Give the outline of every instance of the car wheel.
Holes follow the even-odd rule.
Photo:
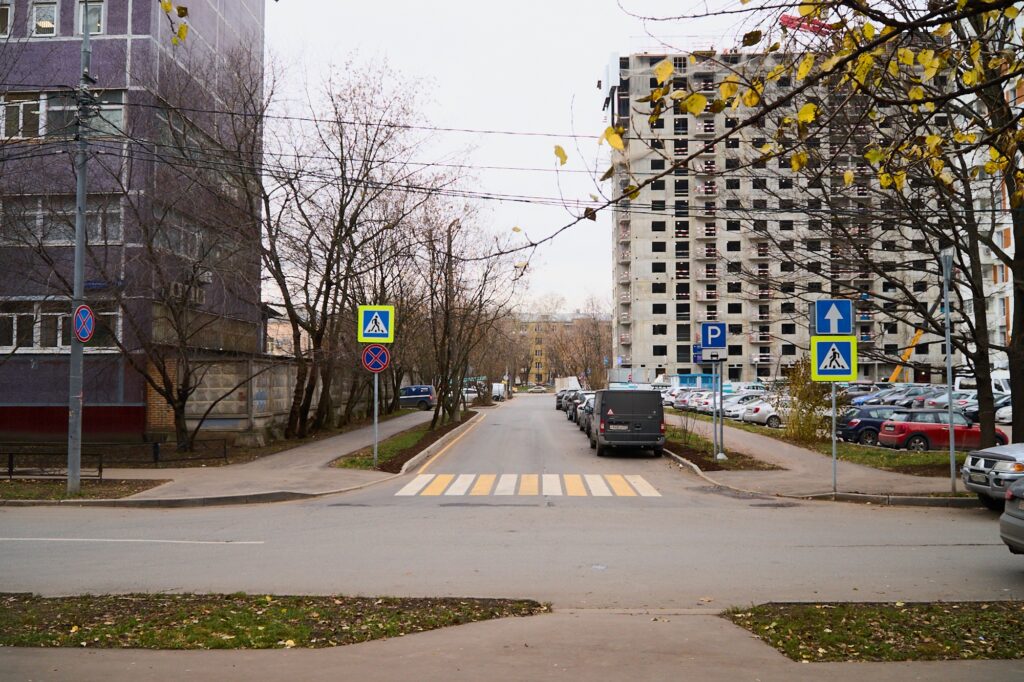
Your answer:
[[[429,408],[427,401],[420,401],[417,405],[418,409],[425,411]]]
[[[878,444],[878,438],[877,440],[878,433],[873,429],[864,429],[860,434],[858,440],[860,444],[864,445],[873,446]]]
[[[766,425],[771,428],[781,428],[781,419],[776,415],[771,415],[767,420]]]
[[[995,439],[996,444],[1000,446],[1008,444],[1007,443],[1007,439],[1004,437],[998,434],[996,434]]]
[[[606,456],[607,452],[607,448],[598,442],[595,447],[596,453],[598,457],[602,457]]]
[[[660,447],[653,449],[652,454],[653,458],[658,458],[662,457],[664,453],[664,449]]]
[[[596,440],[591,437],[589,440],[590,449],[595,449],[596,447]]]
[[[993,511],[1002,512],[1005,506],[1005,500],[991,497],[985,494],[979,493],[978,494],[979,501],[988,509]]]
[[[915,435],[908,439],[906,443],[906,449],[919,452],[929,450],[929,445],[927,439],[920,435]]]

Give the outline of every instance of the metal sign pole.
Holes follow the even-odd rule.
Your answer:
[[[719,451],[718,444],[718,439],[717,416],[714,410],[712,412],[713,440],[713,450],[712,457],[716,457]],[[717,363],[712,360],[712,403],[717,390]]]
[[[725,362],[723,359],[719,372],[720,381],[719,382],[719,396],[717,412],[719,412],[718,417],[720,433],[719,440],[719,449],[718,454],[724,455],[725,450],[724,443],[724,378]]]
[[[955,496],[957,489],[955,439],[952,392],[953,387],[952,364],[951,324],[949,294],[952,271],[952,254],[942,254],[941,258],[943,269],[943,301],[945,324],[946,367],[946,388],[949,452],[951,491]]]
[[[836,387],[835,382],[831,382],[831,396],[832,418],[831,438],[832,444],[832,478],[833,498],[835,501],[837,494],[837,449],[836,426]]]
[[[374,433],[373,452],[373,465],[376,469],[378,462],[378,380],[379,374],[374,371],[374,397],[373,420]]]

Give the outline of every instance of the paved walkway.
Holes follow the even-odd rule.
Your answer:
[[[737,488],[770,494],[808,496],[832,492],[832,462],[830,457],[774,438],[730,427],[727,421],[725,431],[726,452],[740,452],[781,467],[782,471],[718,471],[709,473],[710,477],[723,484]],[[851,493],[907,495],[926,495],[930,493],[945,493],[950,491],[949,477],[922,477],[884,471],[840,460],[837,475],[839,492]],[[688,422],[695,431],[710,440],[712,423],[690,418]],[[684,417],[680,415],[666,415],[666,423],[678,426],[682,424]],[[963,485],[958,483],[958,490],[963,491]]]
[[[162,479],[170,482],[135,495],[130,499],[184,499],[249,495],[284,491],[311,494],[317,494],[346,489],[389,478],[391,474],[375,471],[334,468],[326,466],[337,457],[373,445],[373,427],[367,426],[323,440],[309,443],[247,463],[217,467],[130,469],[115,468],[105,469],[104,476],[111,479]],[[433,412],[427,411],[404,415],[379,423],[379,433],[381,440],[430,420]]]
[[[792,682],[826,680],[841,682],[926,680],[931,681],[984,680],[994,682],[1024,679],[1024,661],[956,661],[904,663],[795,663],[737,626],[706,611],[588,611],[584,610],[488,621],[355,645],[324,649],[236,651],[179,651],[0,648],[0,668],[10,680],[129,680],[133,682],[180,679],[223,682],[234,680],[415,680],[423,681],[480,680],[517,682],[521,680],[672,680]]]

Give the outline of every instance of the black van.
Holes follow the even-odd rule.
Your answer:
[[[597,456],[604,456],[610,447],[628,447],[653,449],[655,456],[661,456],[665,443],[664,409],[660,391],[650,390],[599,390],[595,394],[590,435],[590,447],[597,450]]]

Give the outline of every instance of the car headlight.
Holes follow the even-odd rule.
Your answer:
[[[1024,473],[1024,463],[1016,462],[1009,462],[1004,461],[996,463],[993,470],[997,472],[1020,473]]]

